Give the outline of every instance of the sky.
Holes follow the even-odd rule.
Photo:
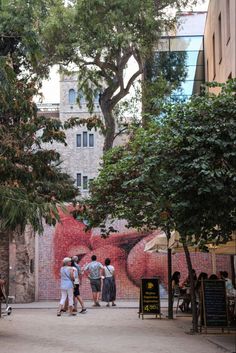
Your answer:
[[[50,77],[50,79],[46,81],[43,81],[42,94],[43,92],[43,103],[59,103],[60,97],[59,76],[58,72],[58,67],[54,66],[51,70]],[[209,0],[198,0],[198,4],[192,9],[195,11],[207,11]]]

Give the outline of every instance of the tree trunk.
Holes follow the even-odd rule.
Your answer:
[[[102,101],[102,98],[101,100],[101,104],[100,104],[103,115],[105,122],[105,138],[104,142],[103,151],[105,152],[112,148],[113,146],[114,139],[115,135],[115,120],[112,112],[112,108],[110,106],[109,102],[105,101]]]
[[[196,303],[195,286],[193,276],[191,259],[189,251],[187,245],[183,243],[183,247],[185,252],[186,259],[188,270],[190,281],[190,288],[191,300],[192,314],[192,318],[193,332],[196,333],[198,332],[198,326],[197,307]]]
[[[172,276],[172,250],[170,249],[168,249],[168,284],[168,319],[173,319],[173,299],[172,282],[171,280]]]
[[[167,252],[168,270],[168,319],[173,319],[173,299],[172,282],[171,280],[172,276],[172,250],[168,248]],[[166,234],[167,238],[167,243],[169,247],[169,241],[171,234],[170,235],[170,230],[168,227]]]

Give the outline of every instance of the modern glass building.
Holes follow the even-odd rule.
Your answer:
[[[204,53],[204,29],[206,16],[206,12],[184,12],[179,15],[179,23],[174,32],[164,36],[160,38],[152,59],[147,64],[146,79],[151,82],[164,79],[166,81],[167,85],[165,96],[174,100],[185,100],[194,94],[199,94],[201,89],[201,84],[205,82]]]
[[[172,78],[170,75],[169,79],[175,81],[177,86],[171,94],[171,97],[175,99],[188,99],[191,95],[200,93],[201,85],[205,80],[203,36],[193,35],[195,36],[184,36],[164,37],[160,39],[158,50],[155,55],[157,60],[163,60],[164,56],[167,65],[169,63],[171,66]]]

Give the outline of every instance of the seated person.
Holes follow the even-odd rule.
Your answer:
[[[220,273],[222,281],[223,280],[225,280],[226,290],[227,297],[228,296],[234,296],[236,295],[236,291],[233,286],[231,279],[228,278],[228,272],[226,271],[221,271]]]
[[[184,312],[188,312],[189,310],[189,306],[191,301],[190,286],[190,276],[188,275],[184,282],[182,284],[181,288],[182,292],[185,288],[185,292],[183,301],[181,305],[179,306],[181,311]],[[197,281],[196,271],[193,268],[192,271],[194,283],[194,288]]]
[[[211,280],[218,280],[219,279],[216,274],[211,274],[208,279]]]
[[[180,284],[179,286],[180,278],[180,272],[176,271],[172,276],[171,280],[172,286],[172,292],[174,297],[179,296],[180,294]]]

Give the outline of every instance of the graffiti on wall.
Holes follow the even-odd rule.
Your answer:
[[[118,292],[116,297],[126,299],[138,297],[139,289],[140,278],[158,276],[161,283],[161,295],[165,296],[167,285],[167,258],[166,254],[150,253],[144,252],[145,244],[158,234],[140,233],[133,229],[127,229],[123,222],[117,222],[116,227],[120,231],[111,235],[106,239],[102,239],[97,229],[86,232],[84,224],[76,220],[68,214],[61,215],[61,223],[58,223],[55,229],[53,238],[54,260],[53,273],[59,287],[59,273],[62,259],[66,256],[78,255],[82,267],[91,261],[91,256],[95,254],[99,262],[104,263],[105,258],[109,257],[113,265],[115,266]],[[212,266],[211,261],[211,256],[208,254],[195,253],[197,254],[191,254],[193,266],[199,274],[203,270],[210,274]],[[173,271],[180,270],[183,281],[187,275],[187,270],[184,253],[173,255]],[[91,292],[88,279],[84,277],[81,289],[82,295],[86,298],[91,298]],[[220,268],[229,268],[228,259],[223,257],[217,261]]]

